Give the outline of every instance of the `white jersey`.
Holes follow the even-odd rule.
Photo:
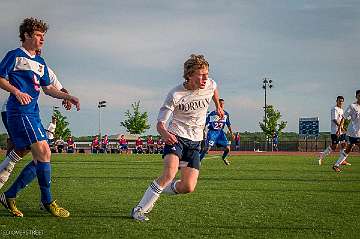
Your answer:
[[[56,127],[56,124],[55,124],[51,122],[48,127],[46,132],[47,136],[47,138],[51,140],[54,139],[54,135]]]
[[[348,107],[344,113],[344,117],[351,120],[347,130],[347,134],[348,136],[356,138],[360,138],[360,105],[355,102],[355,103],[352,104],[348,106]]]
[[[61,84],[53,70],[48,67],[48,71],[50,80],[50,84],[54,86],[56,89],[61,90],[63,88],[62,84]],[[7,100],[9,99],[6,99],[2,106],[1,112],[6,112]]]
[[[343,109],[337,106],[335,106],[331,108],[331,134],[336,134],[337,130],[338,130],[338,126],[334,121],[334,120],[339,124],[341,120],[343,117],[344,112]],[[345,132],[340,132],[340,134],[343,134]]]
[[[215,90],[217,86],[216,82],[209,78],[207,81],[204,89],[194,90],[189,90],[184,87],[183,84],[179,85],[170,91],[163,105],[160,109],[157,121],[166,123],[172,113],[172,118],[169,123],[168,131],[178,136],[195,141],[199,141],[203,140],[203,131],[205,126],[206,114]]]

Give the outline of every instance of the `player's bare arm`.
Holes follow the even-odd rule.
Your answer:
[[[69,94],[63,92],[55,88],[54,86],[50,85],[48,86],[44,86],[42,87],[45,94],[53,97],[58,99],[62,99],[67,100],[73,104],[73,106],[74,104],[79,112],[80,109],[80,102],[78,98]]]
[[[63,107],[67,110],[71,110],[72,104],[71,102],[67,100],[63,100],[62,103]],[[70,94],[68,90],[64,88],[63,88],[59,91],[61,91],[67,94]]]
[[[233,136],[233,132],[231,126],[228,126],[229,131],[232,136]]]
[[[336,122],[338,126],[338,130],[336,131],[336,135],[340,136],[338,135],[340,135],[343,128],[344,123],[345,119],[344,117],[343,117],[340,122],[341,123],[338,123]]]
[[[177,143],[177,138],[166,129],[165,124],[164,122],[159,121],[157,124],[157,130],[158,132],[161,136],[165,142],[166,144],[171,145]]]
[[[219,98],[219,94],[217,89],[215,89],[214,92],[214,94],[212,98],[215,105],[218,116],[222,119],[224,116],[224,112],[222,108],[220,107]]]
[[[24,93],[19,90],[8,82],[5,78],[0,77],[0,87],[5,90],[11,93],[16,96],[17,99],[22,105],[26,105],[30,103],[32,99],[32,97],[26,93]]]

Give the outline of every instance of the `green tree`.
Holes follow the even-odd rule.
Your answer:
[[[134,134],[141,134],[145,132],[146,130],[150,128],[150,126],[148,123],[148,116],[147,112],[141,113],[140,110],[140,101],[139,101],[132,104],[132,111],[134,112],[130,112],[130,110],[125,111],[125,115],[127,118],[125,121],[121,122],[121,126],[125,127],[129,133]]]
[[[55,140],[60,139],[66,140],[70,135],[71,137],[71,130],[67,127],[69,126],[69,122],[67,122],[67,117],[63,116],[60,112],[59,110],[54,110],[54,116],[56,117],[57,121],[56,125],[55,134],[54,136]]]
[[[280,112],[275,109],[272,105],[268,105],[266,108],[266,120],[264,116],[263,121],[264,122],[259,122],[260,127],[263,132],[267,137],[268,138],[272,138],[272,137],[276,131],[279,136],[281,134],[282,130],[286,127],[287,123],[286,121],[282,121],[278,123],[281,117],[281,116]]]

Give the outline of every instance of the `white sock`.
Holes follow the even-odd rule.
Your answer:
[[[327,156],[332,152],[332,150],[330,146],[329,146],[323,151],[322,155],[322,159],[323,159]]]
[[[348,156],[348,153],[347,155],[343,149],[341,152],[340,150],[340,153],[339,158],[335,164],[335,166],[339,167],[343,161],[345,161]]]
[[[175,195],[180,193],[176,190],[176,186],[177,182],[181,181],[179,180],[174,180],[166,186],[163,191],[163,193],[164,193],[171,195]]]
[[[17,155],[13,149],[6,157],[0,165],[0,170],[1,172],[4,168],[8,167],[9,163],[13,164],[14,165],[22,159],[22,158]]]
[[[142,208],[142,211],[147,212],[151,209],[160,196],[160,195],[163,190],[163,188],[161,188],[155,180],[154,180],[147,189],[144,194],[142,198],[137,206]]]
[[[13,149],[6,157],[0,165],[0,188],[4,185],[9,178],[12,171],[16,163],[20,161],[22,158],[17,155]]]

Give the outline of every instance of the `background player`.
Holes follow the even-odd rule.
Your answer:
[[[152,182],[145,192],[142,198],[136,207],[132,210],[131,215],[135,220],[142,221],[149,220],[145,213],[149,213],[162,192],[170,194],[183,194],[193,192],[196,186],[200,167],[200,143],[203,139],[203,133],[206,114],[212,98],[214,100],[219,117],[223,118],[223,111],[218,102],[218,93],[216,84],[212,79],[208,79],[208,74],[209,64],[202,55],[192,55],[184,64],[184,74],[185,82],[175,87],[168,95],[163,105],[160,109],[157,126],[157,130],[166,143],[163,154],[164,160],[164,168],[161,176]],[[180,166],[181,176],[180,180],[173,180]],[[166,123],[172,115],[168,128]]]
[[[224,148],[224,153],[223,151],[222,159],[226,165],[229,165],[230,163],[226,158],[230,151],[230,146],[224,131],[225,124],[227,126],[231,135],[233,135],[230,122],[229,115],[224,109],[224,104],[225,104],[223,99],[219,99],[220,106],[224,111],[224,118],[222,118],[218,115],[217,111],[213,111],[207,116],[205,125],[208,125],[208,130],[206,139],[205,146],[200,155],[200,162],[213,146],[221,147]]]
[[[340,166],[346,159],[351,151],[353,146],[354,145],[358,145],[356,146],[360,147],[360,90],[356,90],[356,97],[357,101],[348,106],[348,107],[344,113],[344,118],[341,120],[337,133],[339,135],[342,129],[345,119],[350,119],[350,123],[347,130],[347,134],[349,138],[349,142],[345,149],[341,152],[339,158],[335,164],[334,163],[333,169],[334,171],[339,172],[341,171]]]
[[[342,126],[341,125],[340,130],[337,135],[337,132],[344,114],[343,107],[344,101],[344,97],[342,96],[338,96],[336,100],[336,104],[335,106],[331,108],[331,145],[328,146],[324,151],[320,153],[319,160],[319,165],[322,165],[325,158],[328,155],[333,151],[336,150],[337,146],[340,144],[341,147],[340,154],[342,153],[341,151],[345,148],[346,144],[346,134]],[[345,161],[343,163],[347,165],[351,164]]]

